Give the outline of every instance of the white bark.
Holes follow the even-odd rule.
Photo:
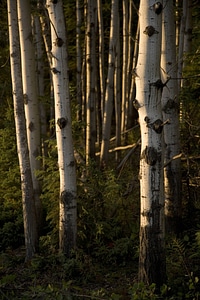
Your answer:
[[[112,0],[111,16],[110,35],[109,47],[108,68],[108,73],[106,85],[105,102],[105,106],[103,122],[102,129],[102,142],[101,147],[100,162],[101,166],[102,166],[107,163],[108,159],[109,141],[110,139],[111,123],[113,108],[113,96],[114,80],[115,58],[116,54],[117,38],[117,31],[118,25],[117,27],[118,22],[117,17],[118,19],[118,0]]]
[[[58,162],[60,177],[60,200],[59,207],[60,205],[59,216],[59,244],[60,250],[68,256],[70,255],[71,251],[76,245],[77,225],[76,221],[77,217],[76,202],[76,174],[74,158],[72,137],[71,122],[70,100],[69,89],[68,67],[67,56],[67,49],[66,44],[67,40],[66,33],[66,29],[63,10],[62,1],[58,1],[55,5],[49,0],[46,3],[46,5],[50,19],[51,29],[52,51],[52,73],[54,90],[55,108],[56,138],[57,140]]]
[[[24,108],[21,69],[19,37],[17,14],[17,0],[7,0],[8,16],[9,35],[10,49],[10,54],[11,76],[12,80],[13,96],[14,112],[16,132],[17,148],[19,163],[21,178],[22,200],[23,211],[24,227],[25,240],[26,252],[26,260],[30,260],[37,250],[38,242],[38,237],[36,219],[35,211],[34,194],[33,187],[31,170],[30,166],[28,146],[26,130],[26,125]]]
[[[163,126],[161,106],[161,100],[162,84],[160,78],[161,35],[162,37],[161,21],[162,9],[160,13],[156,13],[154,9],[154,1],[141,0],[139,13],[140,19],[140,35],[139,54],[136,72],[136,97],[139,109],[139,118],[141,130],[141,149],[140,172],[140,192],[141,202],[140,225],[140,249],[139,272],[139,280],[147,284],[156,283],[159,287],[164,282],[165,278],[164,234],[164,208],[163,185],[163,141],[162,132]]]
[[[29,152],[34,192],[36,211],[38,226],[40,226],[41,218],[40,185],[35,173],[36,171],[40,169],[40,160],[37,158],[40,154],[40,123],[38,98],[37,89],[36,75],[35,56],[35,51],[33,41],[31,21],[31,13],[30,2],[26,0],[17,0],[18,15],[19,31],[20,40],[21,58],[22,72],[23,94],[24,98],[25,110],[27,132]]]
[[[177,72],[176,55],[176,41],[175,30],[174,13],[173,0],[165,0],[163,4],[165,8],[163,11],[163,23],[162,46],[161,67],[163,71],[162,81],[167,83],[166,87],[164,87],[162,95],[162,101],[163,121],[170,120],[164,127],[165,157],[165,164],[171,160],[172,158],[180,153],[179,115],[178,90],[177,80],[175,80]],[[164,171],[165,193],[165,204],[166,226],[167,231],[172,231],[177,232],[180,226],[181,202],[181,185],[180,162],[180,157],[179,159],[173,160],[165,167]],[[173,78],[171,81],[169,77]]]

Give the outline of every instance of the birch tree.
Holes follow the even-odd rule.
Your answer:
[[[36,75],[35,56],[35,51],[33,41],[32,29],[31,22],[31,13],[30,2],[26,0],[18,0],[17,3],[18,14],[19,32],[21,55],[22,75],[23,93],[25,108],[26,123],[29,152],[33,184],[36,210],[37,219],[39,228],[41,221],[41,212],[40,189],[40,185],[38,180],[36,176],[36,171],[40,169],[40,160],[37,158],[40,154],[40,123],[38,98],[37,89]]]
[[[44,103],[45,88],[44,75],[44,70],[45,66],[44,61],[44,48],[41,25],[40,20],[38,15],[37,15],[33,17],[33,27],[34,39],[36,47],[36,65],[37,77],[38,95],[39,101],[40,121],[41,139],[41,143],[43,162],[43,166],[44,168],[45,152],[46,152],[45,145],[45,141],[44,143],[47,133],[47,126],[46,109]],[[39,2],[38,4],[38,10],[39,8]]]
[[[186,0],[182,2],[182,14],[181,18],[179,34],[178,41],[178,68],[177,72],[178,82],[178,92],[180,92],[182,85],[182,76],[183,62],[183,58],[184,40],[186,23],[187,9],[188,1]]]
[[[77,94],[77,103],[78,107],[77,114],[77,119],[79,122],[82,118],[82,111],[81,113],[82,105],[82,97],[81,78],[81,64],[82,60],[81,49],[81,39],[80,41],[81,35],[81,26],[82,22],[81,5],[80,0],[76,0],[76,56],[77,54],[76,63],[77,70],[76,72],[76,76]]]
[[[88,165],[90,159],[95,159],[95,153],[96,131],[96,95],[95,91],[96,87],[96,53],[95,44],[96,44],[95,40],[96,7],[96,0],[87,0],[87,14],[86,49],[86,164]]]
[[[121,126],[121,130],[122,132],[125,131],[127,120],[127,99],[128,101],[127,94],[128,80],[127,76],[128,64],[129,40],[128,34],[129,16],[128,2],[127,0],[123,0],[122,5],[123,3],[123,53],[122,72],[122,107]]]
[[[179,232],[181,221],[181,189],[180,150],[179,118],[178,88],[176,77],[177,75],[176,52],[176,45],[175,26],[173,0],[165,0],[163,4],[165,8],[163,11],[163,22],[162,45],[161,67],[162,69],[162,81],[167,83],[163,89],[162,98],[162,104],[163,120],[168,122],[164,128],[165,156],[164,180],[165,186],[165,204],[166,226],[167,231]]]
[[[48,11],[51,26],[52,54],[52,75],[54,91],[55,110],[56,135],[58,156],[58,164],[60,176],[60,188],[59,211],[59,249],[68,256],[70,256],[71,250],[76,246],[77,225],[76,221],[77,217],[76,198],[76,174],[73,148],[71,122],[70,100],[69,87],[68,68],[67,51],[66,42],[67,44],[66,29],[63,8],[62,1],[57,1],[54,3],[50,0],[46,0],[46,7]]]
[[[104,28],[103,23],[102,4],[102,0],[97,0],[97,7],[98,19],[99,37],[99,69],[100,85],[101,103],[101,118],[103,119],[104,106],[105,96],[105,86],[104,65],[105,67],[104,60]]]
[[[115,113],[116,135],[116,147],[120,146],[121,144],[121,75],[120,77],[121,74],[120,69],[121,71],[120,60],[120,41],[119,34],[120,32],[119,27],[120,29],[119,15],[117,19],[118,20],[117,25],[117,39],[116,48],[115,63],[114,82],[114,99]],[[119,152],[117,151],[116,150],[115,159],[117,161],[118,161],[120,156]]]
[[[160,78],[160,66],[162,26],[162,5],[160,1],[156,3],[151,0],[141,0],[139,12],[140,22],[140,31],[139,54],[136,71],[136,95],[141,132],[141,147],[140,170],[140,195],[141,201],[140,224],[140,242],[139,265],[139,280],[147,284],[156,283],[159,288],[165,281],[166,272],[165,261],[164,229],[164,208],[163,185],[163,138],[162,134],[163,124],[161,106],[161,94],[163,85]]]
[[[118,15],[118,0],[112,0],[111,9],[111,18],[109,47],[108,68],[108,72],[106,84],[105,101],[105,106],[103,119],[102,132],[102,140],[100,158],[100,163],[102,167],[105,164],[107,164],[108,158],[109,143],[110,137],[111,128],[111,124],[113,108],[113,96],[114,90],[113,92],[114,81],[115,59],[116,55],[117,39],[118,19],[117,21]]]
[[[32,176],[29,157],[28,145],[26,129],[25,110],[24,112],[23,92],[21,70],[20,50],[19,39],[18,23],[17,12],[17,0],[7,0],[8,18],[9,33],[10,51],[10,56],[11,74],[13,94],[14,114],[16,131],[17,149],[21,178],[22,202],[23,211],[24,227],[25,240],[26,252],[26,260],[30,260],[36,252],[38,247],[38,237],[36,219],[35,211],[34,192],[32,180]]]

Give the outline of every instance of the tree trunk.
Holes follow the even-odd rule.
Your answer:
[[[51,28],[52,52],[52,74],[54,90],[55,108],[56,137],[57,141],[58,157],[58,163],[60,175],[60,181],[59,224],[59,249],[69,257],[72,249],[76,246],[77,224],[76,219],[77,219],[76,196],[76,174],[74,158],[72,137],[70,104],[69,85],[68,71],[67,50],[66,44],[67,42],[65,22],[63,10],[62,1],[58,1],[55,5],[51,0],[48,0],[46,4],[50,20]]]
[[[102,6],[102,0],[97,0],[97,7],[98,17],[99,35],[99,69],[100,85],[101,103],[101,119],[103,119],[104,108],[105,102],[105,84],[104,65],[104,30],[103,25]]]
[[[177,80],[175,80],[177,72],[176,61],[176,41],[175,30],[174,13],[173,0],[165,0],[163,4],[165,8],[163,11],[163,22],[162,45],[161,67],[163,71],[162,81],[167,83],[166,87],[164,87],[162,95],[162,102],[163,122],[169,120],[164,129],[165,155],[165,162],[166,166],[164,169],[165,195],[165,201],[166,231],[169,232],[179,232],[181,224],[181,180],[180,157],[173,160],[173,157],[177,156],[180,152],[179,116],[179,106],[177,94],[178,92]],[[171,81],[169,77],[173,78]]]
[[[103,122],[102,135],[102,142],[101,147],[100,162],[101,166],[107,165],[108,157],[109,144],[110,138],[111,128],[111,124],[113,108],[114,79],[115,61],[116,53],[117,39],[118,9],[118,0],[112,0],[111,16],[110,37],[109,46],[108,69],[108,73],[106,85],[105,102],[105,106]]]
[[[186,24],[187,6],[187,0],[184,0],[183,3],[182,15],[181,19],[179,35],[178,53],[178,70],[177,74],[178,80],[178,92],[179,94],[182,86],[182,78],[183,60],[183,56],[184,42],[185,28]]]
[[[163,137],[162,132],[163,126],[161,106],[161,101],[162,83],[160,79],[161,34],[162,35],[161,23],[162,9],[160,1],[159,7],[153,5],[154,1],[141,0],[139,13],[140,19],[140,33],[139,54],[136,72],[136,97],[138,105],[139,118],[141,130],[141,149],[140,172],[140,192],[141,202],[140,225],[140,242],[139,265],[139,280],[147,284],[155,283],[159,288],[165,281],[166,277],[165,256],[164,233],[164,208],[163,185]]]
[[[128,28],[129,22],[129,17],[128,2],[127,0],[123,0],[123,47],[123,53],[122,72],[122,106],[121,111],[122,109],[121,122],[121,131],[124,132],[126,128],[127,119],[127,115],[128,111],[127,109],[127,105],[128,97],[127,99],[128,91],[127,93],[128,81],[127,73],[128,67],[128,55],[129,41],[128,32],[129,26]]]
[[[128,39],[128,59],[127,78],[127,110],[126,108],[127,113],[126,115],[125,126],[126,130],[131,128],[135,123],[136,118],[135,117],[135,112],[133,104],[134,97],[132,97],[132,78],[133,60],[133,49],[134,51],[132,34],[133,20],[133,5],[132,1],[130,1],[129,6],[129,20]]]
[[[38,15],[37,15],[33,17],[34,31],[34,36],[36,48],[36,68],[37,72],[38,92],[39,101],[40,121],[41,138],[42,156],[42,161],[43,159],[42,165],[44,169],[45,164],[45,160],[46,150],[45,140],[47,135],[47,126],[46,107],[44,101],[45,92],[44,71],[44,52],[43,41],[41,25],[40,20]]]
[[[116,26],[118,27],[117,32],[118,37],[117,35],[116,54],[115,63],[114,82],[114,100],[115,112],[116,136],[116,147],[120,146],[121,144],[121,74],[120,69],[121,71],[120,58],[120,40],[119,36],[120,30],[119,31],[120,26],[119,21],[119,16],[118,18],[118,22]],[[118,150],[117,152],[116,150],[115,157],[116,162],[118,162],[120,158],[120,154]]]
[[[36,75],[35,56],[35,51],[33,41],[31,21],[31,13],[30,2],[26,0],[18,0],[18,15],[19,31],[21,54],[22,74],[23,94],[25,107],[25,111],[27,132],[29,152],[32,177],[36,210],[36,213],[38,225],[38,230],[41,224],[42,210],[40,198],[40,185],[35,173],[36,171],[40,169],[40,161],[38,158],[40,154],[40,126],[39,107],[37,91]]]
[[[90,159],[95,159],[95,153],[96,131],[96,98],[95,100],[96,95],[95,91],[96,87],[96,51],[95,47],[96,41],[95,37],[96,11],[96,0],[88,0],[87,5],[87,21],[86,44],[86,164],[88,165]]]
[[[82,59],[81,48],[81,43],[80,39],[81,35],[81,28],[82,22],[81,24],[82,19],[81,10],[81,5],[80,0],[76,0],[76,56],[77,54],[76,61],[76,69],[77,67],[76,74],[76,85],[77,91],[76,89],[77,97],[77,106],[78,104],[77,113],[77,121],[81,121],[82,119],[82,96],[81,77],[81,68],[82,64],[81,63]]]
[[[23,211],[24,227],[25,240],[26,252],[26,260],[31,259],[36,252],[38,247],[38,239],[36,218],[35,211],[34,194],[30,164],[27,138],[25,114],[24,110],[23,93],[22,83],[21,68],[20,53],[19,36],[17,14],[17,4],[16,0],[7,0],[8,14],[9,35],[10,47],[10,57],[11,73],[13,93],[14,112],[16,132],[17,148],[19,163],[21,178],[22,200]]]

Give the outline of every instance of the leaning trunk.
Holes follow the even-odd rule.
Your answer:
[[[112,0],[111,16],[110,37],[109,46],[108,69],[108,73],[106,85],[105,101],[105,105],[102,128],[102,140],[100,158],[100,162],[101,166],[103,166],[107,164],[108,158],[108,154],[110,138],[111,128],[112,115],[113,111],[114,80],[115,63],[116,57],[117,40],[118,20],[118,0]]]
[[[21,178],[22,200],[23,211],[24,227],[25,240],[26,252],[26,260],[30,260],[37,250],[38,244],[38,240],[35,210],[34,195],[31,171],[29,157],[28,144],[27,139],[25,114],[24,109],[22,84],[21,69],[19,35],[17,17],[17,5],[15,0],[7,0],[8,14],[9,33],[10,49],[10,54],[11,76],[12,80],[13,96],[14,112],[16,132],[17,148],[19,163]]]

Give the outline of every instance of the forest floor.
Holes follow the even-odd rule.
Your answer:
[[[14,251],[8,251],[0,256],[0,299],[12,300],[17,299],[45,299],[103,299],[118,299],[122,300],[131,299],[130,292],[133,285],[137,277],[137,264],[132,262],[123,266],[107,266],[104,264],[94,263],[87,257],[84,259],[89,261],[82,262],[82,266],[79,264],[75,265],[75,260],[66,261],[63,263],[62,258],[57,255],[48,256],[45,258],[37,255],[31,262],[24,263],[24,250],[20,248]]]

